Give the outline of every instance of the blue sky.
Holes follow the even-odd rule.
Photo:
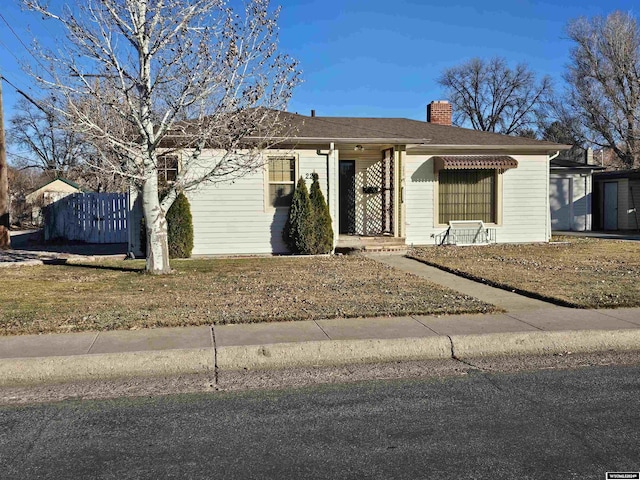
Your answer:
[[[281,49],[299,60],[305,81],[295,92],[289,110],[308,115],[311,109],[324,116],[379,116],[402,117],[424,120],[426,104],[432,100],[445,99],[436,79],[443,70],[473,57],[489,58],[495,56],[504,56],[511,65],[524,61],[539,75],[551,75],[561,86],[561,76],[571,45],[564,33],[565,26],[570,19],[582,16],[605,15],[614,10],[633,11],[634,3],[629,0],[590,1],[568,0],[557,1],[509,0],[479,2],[475,0],[424,1],[416,0],[281,0],[282,10],[280,20]],[[14,30],[16,35],[0,20],[0,70],[10,81],[31,94],[37,95],[28,77],[19,69],[18,60],[32,60],[18,38],[28,45],[34,36],[47,45],[57,33],[54,23],[21,11],[18,0],[3,0],[1,13]],[[5,117],[10,117],[17,95],[12,87],[3,83]],[[52,0],[51,4],[65,1]]]

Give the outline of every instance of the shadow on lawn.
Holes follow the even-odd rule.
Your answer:
[[[83,262],[75,260],[73,261],[68,261],[71,259],[59,258],[55,258],[51,259],[43,260],[43,264],[48,265],[62,265],[70,267],[77,267],[90,269],[103,270],[126,272],[130,272],[145,273],[145,269],[144,265],[112,265],[90,262]]]

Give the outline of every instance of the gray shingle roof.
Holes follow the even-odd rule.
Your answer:
[[[312,117],[284,112],[285,119],[294,129],[293,136],[298,139],[318,139],[336,141],[343,139],[359,139],[363,141],[381,139],[405,139],[410,143],[420,140],[427,144],[434,145],[444,145],[527,146],[556,148],[564,146],[559,144],[527,138],[511,136],[479,131],[453,126],[447,126],[403,118],[328,117]]]
[[[576,169],[600,170],[604,170],[604,167],[597,165],[592,165],[584,163],[574,161],[560,158],[556,158],[550,161],[550,166],[559,168]]]
[[[623,170],[602,172],[598,172],[594,173],[594,179],[622,179],[626,178],[631,179],[640,179],[640,169],[636,169],[634,170]]]

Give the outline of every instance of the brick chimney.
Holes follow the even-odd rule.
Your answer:
[[[439,101],[432,101],[427,107],[427,122],[441,125],[445,125],[452,126],[452,107],[447,100],[441,100]]]

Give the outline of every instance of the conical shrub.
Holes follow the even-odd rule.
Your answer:
[[[180,193],[166,214],[168,232],[168,245],[170,258],[187,258],[191,257],[194,241],[192,216],[189,202],[186,196]]]
[[[293,194],[292,201],[289,211],[289,215],[283,231],[283,239],[292,253],[303,254],[305,255],[313,253],[314,240],[313,235],[314,231],[312,214],[313,215],[311,202],[304,178],[301,177]]]
[[[318,174],[314,172],[312,175],[313,181],[310,191],[310,199],[312,207],[313,233],[314,241],[313,254],[323,254],[330,253],[333,248],[333,239],[334,235],[332,227],[332,221],[329,208],[320,187]]]

